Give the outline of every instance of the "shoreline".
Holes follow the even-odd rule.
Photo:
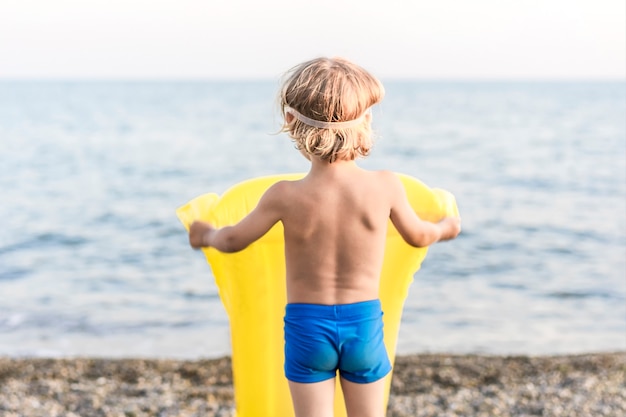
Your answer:
[[[387,417],[465,416],[506,416],[621,417],[626,415],[626,351],[567,355],[519,356],[469,354],[465,355],[428,353],[396,356]],[[48,358],[22,358],[0,357],[0,415],[7,417],[101,416],[106,417],[181,416],[234,417],[234,404],[230,358],[188,360],[164,359]]]

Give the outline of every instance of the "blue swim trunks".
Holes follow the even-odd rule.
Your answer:
[[[348,381],[356,383],[369,383],[379,380],[389,373],[392,369],[383,340],[383,326],[381,305],[379,299],[351,304],[333,305],[302,304],[292,303],[287,305],[284,321],[285,353],[285,374],[288,380],[301,383],[312,383],[334,378],[337,371]]]

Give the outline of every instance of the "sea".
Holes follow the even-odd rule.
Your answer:
[[[258,176],[308,171],[308,164],[280,128],[277,104],[278,81],[4,81],[0,83],[0,355],[12,357],[63,357],[214,358],[230,354],[229,322],[204,255],[189,248],[186,232],[175,215],[175,209],[198,195],[210,192],[222,193],[238,182]],[[397,354],[436,353],[518,355],[553,355],[626,350],[626,82],[472,81],[385,80],[386,99],[372,110],[375,144],[370,156],[358,163],[366,169],[387,169],[414,176],[431,187],[446,189],[455,195],[464,226],[457,240],[434,244],[416,275],[404,307]]]

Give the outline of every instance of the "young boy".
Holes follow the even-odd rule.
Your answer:
[[[288,380],[296,417],[332,416],[336,374],[339,370],[348,416],[355,417],[384,416],[384,378],[392,368],[383,342],[382,313],[378,295],[388,218],[409,245],[420,247],[456,237],[460,231],[460,219],[446,217],[438,223],[423,222],[411,208],[400,180],[392,171],[365,171],[356,165],[355,158],[367,156],[371,147],[371,107],[383,99],[384,89],[378,80],[359,66],[340,58],[319,58],[300,64],[288,72],[280,96],[281,107],[284,118],[283,130],[289,134],[298,149],[311,163],[309,174],[299,181],[280,181],[267,190],[254,210],[238,224],[217,229],[205,222],[195,221],[190,228],[189,237],[192,248],[212,247],[224,252],[240,251],[262,236],[279,220],[284,226],[287,302],[285,318],[285,373]]]

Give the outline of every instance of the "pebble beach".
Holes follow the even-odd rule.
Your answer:
[[[576,355],[544,356],[496,356],[428,354],[397,356],[386,417],[494,417],[498,416],[589,417],[626,417],[626,352]],[[143,359],[105,359],[85,358],[57,359],[0,357],[0,417],[141,417],[148,416],[171,417],[235,417],[235,411],[230,358],[197,360]]]

